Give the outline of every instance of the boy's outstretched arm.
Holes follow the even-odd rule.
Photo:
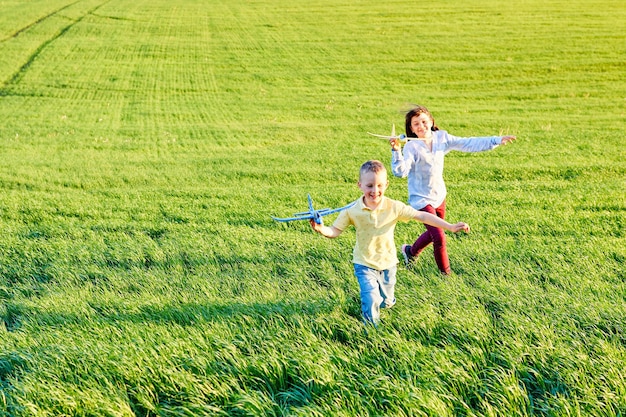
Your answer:
[[[437,227],[456,233],[462,231],[469,233],[470,229],[469,225],[463,222],[459,222],[455,224],[451,224],[444,220],[432,214],[426,212],[418,211],[417,212],[414,218],[419,221],[426,224]]]
[[[333,226],[328,227],[323,224],[317,224],[314,219],[310,219],[310,223],[314,231],[328,238],[334,238],[338,236],[343,232],[339,229]]]

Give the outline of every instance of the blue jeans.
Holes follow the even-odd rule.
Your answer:
[[[354,273],[359,283],[362,313],[365,322],[377,325],[380,320],[380,308],[390,308],[395,304],[396,300],[394,295],[396,280],[397,265],[385,270],[377,270],[358,264],[354,264]]]

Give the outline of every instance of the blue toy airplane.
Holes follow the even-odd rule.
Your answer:
[[[344,207],[333,209],[327,208],[316,210],[313,207],[313,203],[310,194],[307,194],[308,200],[309,210],[305,212],[297,213],[294,214],[294,217],[286,218],[277,218],[272,216],[273,219],[280,222],[287,222],[299,220],[306,220],[313,219],[318,224],[322,224],[322,217],[327,215],[341,211],[350,207],[356,203],[354,202]]]

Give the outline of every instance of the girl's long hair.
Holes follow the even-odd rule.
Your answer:
[[[431,130],[436,131],[440,129],[435,125],[434,119],[432,115],[426,107],[417,105],[407,112],[405,118],[405,129],[407,137],[417,137],[415,133],[411,130],[411,122],[412,118],[421,114],[425,114],[429,116],[433,123]]]

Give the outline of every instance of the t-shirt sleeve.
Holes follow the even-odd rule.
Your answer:
[[[396,203],[397,209],[397,217],[398,221],[407,222],[415,218],[418,212],[419,211],[410,206],[401,202],[397,201]]]
[[[334,227],[342,231],[344,231],[352,222],[349,215],[348,214],[348,210],[344,210],[339,213],[339,214],[336,220],[334,221],[333,226]]]

